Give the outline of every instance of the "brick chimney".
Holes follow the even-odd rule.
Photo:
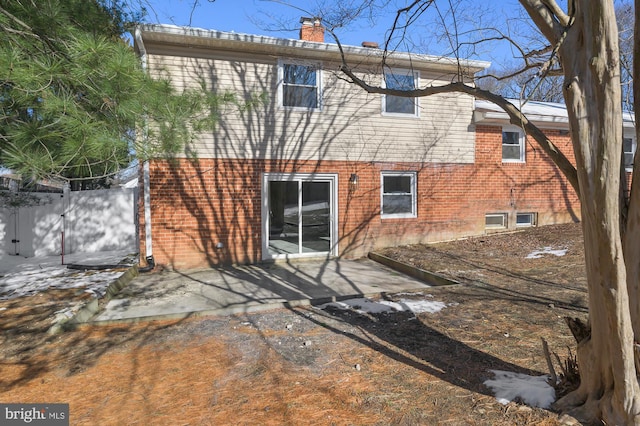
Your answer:
[[[321,23],[321,18],[317,17],[313,18],[306,17],[302,17],[300,20],[301,25],[300,32],[300,40],[317,42],[324,43],[324,36],[325,30]]]
[[[362,47],[367,48],[375,49],[379,49],[379,45],[377,42],[369,41],[363,41],[361,44]]]

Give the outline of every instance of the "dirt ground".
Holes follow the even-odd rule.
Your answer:
[[[460,285],[434,287],[420,294],[382,296],[389,299],[412,298],[445,302],[448,307],[436,313],[359,314],[353,311],[325,310],[309,307],[227,317],[194,318],[178,321],[86,327],[54,337],[46,333],[56,312],[81,294],[76,291],[56,291],[0,303],[0,402],[29,402],[70,403],[71,425],[149,424],[218,425],[252,424],[403,425],[561,425],[557,414],[516,402],[501,406],[482,382],[494,376],[489,370],[505,370],[537,375],[548,372],[541,348],[541,338],[548,340],[550,348],[563,358],[575,346],[562,317],[586,317],[586,295],[580,225],[561,225],[441,244],[387,249],[384,254],[458,280]],[[568,249],[565,256],[546,254],[531,260],[526,255],[545,248]]]

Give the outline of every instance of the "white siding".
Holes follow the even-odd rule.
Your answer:
[[[194,50],[186,50],[192,57],[183,56],[185,51],[175,48],[162,55],[150,54],[148,63],[152,72],[171,76],[174,85],[179,88],[191,87],[198,88],[202,80],[207,86],[218,93],[231,92],[241,101],[262,96],[267,100],[251,109],[241,109],[234,105],[225,106],[217,131],[203,135],[196,147],[199,157],[316,160],[385,161],[410,161],[470,163],[474,161],[474,131],[472,127],[473,98],[462,94],[444,94],[421,98],[419,102],[420,118],[387,116],[382,115],[382,96],[368,93],[346,82],[335,64],[324,63],[322,74],[322,109],[318,111],[294,111],[277,107],[277,76],[278,58],[272,56],[252,57]],[[421,70],[420,87],[446,83],[446,78],[432,78],[426,70]]]

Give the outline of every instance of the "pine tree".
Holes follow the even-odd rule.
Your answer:
[[[3,35],[0,41],[0,165],[11,169],[28,179],[61,178],[72,181],[103,178],[118,172],[135,157],[143,160],[152,156],[173,156],[188,147],[194,131],[213,127],[219,99],[205,90],[195,90],[178,93],[168,80],[150,78],[142,69],[139,59],[131,46],[122,36],[138,17],[127,13],[124,4],[117,1],[95,0],[0,0],[0,28]]]

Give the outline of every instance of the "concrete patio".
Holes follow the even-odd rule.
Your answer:
[[[255,265],[240,266],[190,271],[171,271],[143,274],[134,279],[108,302],[105,308],[91,321],[98,323],[158,319],[181,318],[198,315],[221,315],[243,313],[284,307],[323,303],[358,296],[371,296],[386,292],[394,293],[425,289],[430,285],[392,270],[369,259],[349,260],[326,259]]]

